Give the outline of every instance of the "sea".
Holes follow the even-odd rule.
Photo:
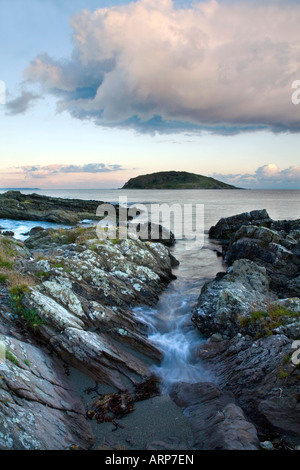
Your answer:
[[[214,278],[217,273],[227,269],[217,252],[221,250],[219,244],[208,238],[208,229],[222,218],[253,210],[266,209],[273,220],[300,219],[300,190],[115,190],[102,189],[96,190],[71,190],[41,190],[33,192],[54,197],[73,198],[113,203],[127,203],[129,207],[141,204],[146,208],[147,218],[155,206],[165,204],[170,207],[175,204],[183,209],[188,206],[194,208],[199,206],[202,219],[201,229],[204,235],[196,240],[182,236],[171,250],[180,263],[173,271],[176,278],[162,294],[156,308],[150,308],[142,305],[133,309],[136,317],[143,320],[148,326],[149,337],[164,353],[164,358],[160,366],[153,366],[154,371],[162,377],[163,387],[166,392],[174,382],[181,381],[192,383],[208,380],[214,381],[211,371],[207,370],[197,359],[197,349],[201,343],[206,340],[193,325],[191,321],[191,313],[204,284]],[[26,239],[26,233],[34,226],[39,225],[44,227],[55,226],[55,224],[27,221],[16,221],[0,219],[0,227],[15,232],[15,238]],[[33,191],[21,191],[28,194]]]

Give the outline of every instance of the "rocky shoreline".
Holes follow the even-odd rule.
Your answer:
[[[1,365],[0,411],[3,417],[0,427],[0,449],[67,449],[73,447],[87,449],[92,448],[94,437],[84,407],[67,375],[71,365],[98,383],[104,383],[124,393],[129,390],[137,399],[137,388],[144,384],[144,396],[148,399],[149,387],[147,381],[151,375],[150,364],[160,361],[163,353],[147,340],[147,326],[136,318],[132,310],[136,304],[155,305],[161,292],[173,278],[172,267],[175,262],[167,247],[160,243],[139,240],[138,238],[98,240],[95,227],[76,227],[72,229],[49,229],[35,232],[23,243],[10,236],[0,235],[1,290],[0,295],[0,337],[6,360]],[[157,388],[153,387],[152,393],[157,395]]]
[[[178,263],[168,248],[175,240],[141,240],[137,238],[98,240],[95,227],[77,226],[67,229],[33,230],[24,244],[10,235],[0,235],[0,344],[5,357],[0,364],[0,412],[3,418],[0,427],[0,449],[92,449],[95,443],[94,421],[104,424],[108,421],[118,428],[118,419],[131,414],[137,401],[151,398],[178,419],[170,403],[159,397],[159,384],[151,372],[151,365],[160,363],[163,353],[149,341],[147,325],[135,316],[133,308],[138,305],[155,306],[161,293],[173,279],[172,268]],[[273,449],[293,449],[300,445],[300,367],[292,362],[293,342],[300,339],[300,221],[273,221],[265,211],[255,211],[223,219],[210,229],[209,236],[222,244],[222,254],[228,270],[205,284],[192,314],[192,322],[208,340],[198,344],[197,357],[213,374],[215,381],[192,384],[179,382],[172,387],[169,395],[188,417],[194,442],[160,443],[151,448],[209,450],[224,449],[240,450]],[[95,383],[94,391],[97,398],[88,409],[70,377],[72,368]],[[110,391],[99,395],[98,384],[102,384]],[[189,432],[184,421],[179,420],[188,437]]]
[[[51,222],[59,224],[63,224],[71,226],[78,224],[81,220],[88,219],[94,220],[99,218],[96,216],[97,208],[103,202],[99,201],[93,201],[78,199],[69,199],[54,197],[50,197],[34,193],[29,195],[24,194],[19,191],[8,191],[0,196],[0,219],[30,220]],[[115,209],[118,210],[117,204]]]
[[[300,339],[300,220],[286,221],[273,221],[265,210],[246,213],[220,220],[217,225],[210,229],[209,236],[220,241],[223,247],[223,258],[229,269],[224,273],[219,273],[214,280],[207,283],[202,290],[192,316],[195,326],[210,339],[198,348],[198,357],[214,372],[220,389],[224,393],[232,393],[236,402],[242,409],[246,418],[255,425],[260,441],[266,441],[265,448],[299,448],[300,440],[300,372],[299,365],[291,360],[295,350],[294,341]]]

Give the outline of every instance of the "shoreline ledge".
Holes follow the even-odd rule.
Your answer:
[[[0,219],[30,220],[50,222],[74,226],[84,219],[99,220],[96,214],[98,206],[104,202],[100,201],[53,197],[37,194],[24,194],[19,191],[9,191],[0,195]],[[118,212],[118,205],[113,204],[116,208]]]

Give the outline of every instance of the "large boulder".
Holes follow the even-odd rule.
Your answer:
[[[243,320],[249,318],[252,311],[257,310],[266,309],[269,302],[276,299],[269,287],[269,280],[266,274],[266,269],[249,260],[244,259],[236,260],[226,273],[220,273],[215,280],[207,282],[203,287],[196,306],[191,317],[193,322],[203,334],[208,335],[216,333],[220,333],[225,337],[231,337],[240,332]]]

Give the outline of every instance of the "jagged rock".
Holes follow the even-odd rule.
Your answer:
[[[193,312],[192,321],[204,335],[210,335],[216,333],[220,333],[226,337],[232,337],[240,331],[243,319],[247,319],[253,310],[265,309],[270,301],[276,298],[269,288],[269,281],[264,267],[259,266],[255,263],[245,259],[240,259],[233,264],[226,272],[222,274],[214,280],[207,283],[203,287],[196,306]]]
[[[239,404],[250,418],[254,421],[261,431],[267,434],[279,432],[287,436],[296,436],[300,439],[300,413],[299,390],[299,377],[296,366],[291,361],[293,341],[282,334],[265,337],[255,341],[251,338],[239,335],[229,340],[215,340],[204,343],[199,347],[198,354],[202,361],[213,370],[218,379],[218,385],[234,394]]]
[[[85,417],[85,410],[80,400],[77,396],[72,384],[65,374],[61,362],[52,357],[41,348],[8,336],[1,336],[1,340],[7,351],[7,358],[6,363],[1,365],[0,390],[0,411],[1,415],[0,434],[0,450],[66,450],[75,445],[83,449],[89,449],[92,445],[94,440],[90,426]]]
[[[194,448],[198,450],[255,450],[259,449],[259,442],[254,425],[247,420],[241,408],[235,402],[233,394],[229,392],[222,392],[218,386],[209,382],[190,384],[180,382],[174,385],[171,392],[171,396],[177,405],[185,408],[186,413],[190,420],[194,438]]]
[[[10,351],[9,362],[3,373],[0,401],[3,417],[0,426],[0,448],[27,449],[41,449],[90,448],[93,440],[90,428],[85,419],[83,407],[65,373],[64,364],[72,365],[89,375],[99,383],[105,383],[123,391],[132,383],[142,393],[139,385],[149,374],[149,364],[161,360],[162,354],[147,338],[147,325],[135,317],[132,308],[140,304],[156,305],[159,293],[173,277],[171,271],[172,260],[168,248],[160,243],[144,242],[138,239],[115,240],[98,240],[95,227],[78,227],[71,230],[64,229],[39,231],[28,238],[26,246],[12,239],[0,238],[2,252],[7,256],[9,270],[8,288],[15,280],[14,275],[18,274],[17,283],[14,287],[14,310],[12,310],[11,297],[6,287],[1,283],[0,331]],[[30,280],[30,284],[22,285],[22,272]],[[15,265],[19,272],[14,271]]]
[[[96,238],[96,228],[81,228],[69,230],[46,230],[30,237],[26,242],[26,246],[37,248],[35,261],[26,263],[26,270],[40,279],[40,283],[24,294],[23,303],[29,309],[34,309],[45,323],[39,326],[38,335],[45,342],[49,343],[59,356],[72,365],[84,371],[97,381],[106,383],[122,390],[127,386],[128,379],[134,383],[144,379],[149,373],[147,357],[159,362],[163,354],[147,338],[147,327],[133,315],[132,307],[141,304],[155,305],[158,299],[158,295],[172,278],[171,268],[172,262],[168,248],[159,243],[145,242],[138,239],[112,240],[100,240]],[[141,358],[136,357],[137,350]]]
[[[300,271],[300,257],[298,251],[299,242],[289,235],[283,235],[280,233],[264,227],[248,226],[242,226],[232,237],[225,255],[225,261],[228,265],[232,264],[235,260],[243,258],[249,259],[265,267],[270,278],[270,287],[282,296],[300,295],[297,282],[289,284],[290,280],[299,277]],[[291,290],[288,289],[291,285]]]
[[[254,210],[256,211],[247,212],[230,217],[220,219],[220,221],[214,226],[210,228],[209,233],[209,237],[221,240],[230,240],[231,236],[242,226],[253,225],[269,227],[273,221],[269,216],[266,210]]]
[[[222,389],[233,393],[239,404],[264,435],[280,433],[288,439],[294,436],[300,439],[299,375],[296,364],[292,363],[293,341],[300,336],[300,303],[298,287],[300,275],[300,221],[276,221],[268,220],[266,211],[255,211],[249,214],[243,214],[222,220],[210,230],[210,235],[224,240],[223,251],[225,262],[230,265],[226,273],[219,273],[213,281],[207,283],[202,290],[192,318],[196,326],[207,335],[212,335],[209,341],[199,347],[198,355],[206,368],[210,368],[216,377],[219,385]]]

